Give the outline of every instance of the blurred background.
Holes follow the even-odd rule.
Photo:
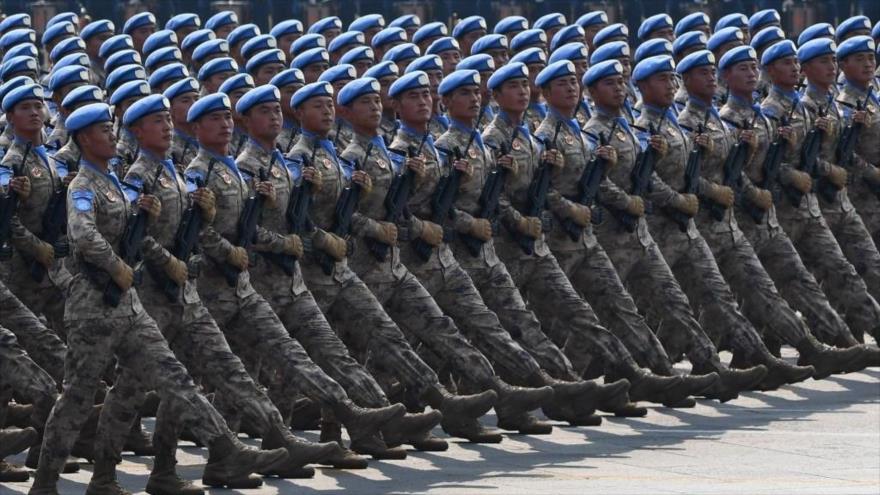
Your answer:
[[[60,11],[78,12],[84,23],[92,19],[107,18],[113,20],[119,29],[129,16],[142,11],[150,11],[156,14],[161,25],[171,16],[184,12],[198,12],[203,22],[212,14],[224,10],[234,10],[238,15],[241,23],[254,22],[264,30],[280,20],[295,18],[301,20],[307,29],[312,22],[329,15],[339,16],[346,27],[352,19],[364,14],[382,13],[388,21],[402,14],[416,14],[425,22],[436,20],[444,21],[451,27],[458,19],[477,14],[485,17],[490,28],[501,18],[511,15],[521,15],[533,20],[549,12],[562,12],[570,22],[588,11],[603,10],[608,14],[610,22],[625,22],[633,35],[644,17],[663,12],[669,13],[675,21],[690,12],[705,11],[714,21],[727,13],[740,12],[748,15],[764,8],[775,8],[782,14],[782,26],[790,37],[794,37],[804,28],[816,22],[828,22],[834,25],[851,16],[859,14],[867,15],[875,23],[880,17],[880,0],[432,0],[264,0],[258,1],[228,0],[0,0],[3,14],[30,12],[39,39],[45,21]]]

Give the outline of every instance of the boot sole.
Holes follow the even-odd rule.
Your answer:
[[[252,489],[260,487],[263,483],[260,477],[253,475],[246,476],[248,477],[231,480],[225,480],[209,478],[202,478],[202,484],[212,488],[243,489]]]

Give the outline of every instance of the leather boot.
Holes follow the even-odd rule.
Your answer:
[[[389,447],[384,441],[378,432],[375,434],[351,440],[351,449],[358,454],[366,456],[370,456],[377,460],[401,460],[406,459],[407,453],[405,449],[399,446],[395,447]]]
[[[451,436],[464,438],[473,443],[500,443],[503,438],[500,432],[496,430],[483,427],[477,419],[465,417],[452,417],[444,414],[441,424],[444,431]]]
[[[470,395],[453,395],[441,385],[429,388],[423,395],[423,400],[434,409],[440,410],[444,417],[464,417],[477,418],[487,413],[495,404],[498,397],[496,393],[490,390],[478,394]]]
[[[547,435],[552,433],[553,428],[551,424],[540,420],[532,414],[527,412],[522,412],[517,414],[511,415],[499,413],[497,425],[500,429],[517,432],[524,435]]]
[[[682,378],[678,376],[662,376],[656,375],[649,371],[644,369],[632,370],[631,376],[626,376],[630,383],[629,394],[630,400],[634,402],[643,401],[661,403],[680,400],[688,395],[685,391],[680,391]],[[612,377],[606,377],[606,380],[613,379]]]
[[[15,482],[25,482],[29,480],[29,471],[23,467],[7,463],[6,461],[0,460],[0,483]]]
[[[205,493],[204,489],[187,480],[182,479],[176,472],[176,459],[172,458],[168,459],[163,455],[157,455],[154,462],[154,466],[149,477],[145,490],[149,495],[202,495]]]
[[[232,489],[240,489],[255,488],[262,485],[262,480],[258,477],[251,476],[251,474],[269,470],[275,466],[286,461],[288,455],[286,449],[281,448],[265,451],[246,446],[228,437],[224,436],[213,441],[209,448],[209,458],[203,473],[202,483],[211,487],[224,487]]]
[[[96,459],[92,478],[85,492],[85,495],[131,495],[131,493],[123,488],[118,482],[116,478],[116,460]]]
[[[493,384],[493,389],[498,395],[498,400],[495,405],[495,409],[499,416],[512,417],[517,417],[524,413],[537,409],[549,403],[553,398],[553,389],[547,386],[532,388],[515,386],[511,385],[496,377]]]
[[[365,469],[369,466],[367,459],[344,447],[342,441],[341,426],[338,422],[332,421],[323,421],[321,424],[320,442],[335,442],[340,446],[341,452],[318,463],[338,469]]]
[[[750,368],[738,370],[731,369],[726,367],[720,363],[708,363],[700,365],[694,365],[693,374],[708,374],[713,372],[717,372],[721,378],[720,382],[716,382],[715,386],[704,392],[703,394],[706,398],[718,400],[723,403],[738,397],[740,391],[750,390],[763,380],[767,373],[767,368],[762,365],[755,366]]]
[[[152,442],[152,438],[143,428],[139,417],[134,423],[130,432],[126,439],[123,450],[131,452],[138,456],[155,456],[156,452]]]
[[[303,478],[312,478],[315,473],[314,469],[306,465],[308,464],[317,463],[338,455],[342,453],[342,447],[335,441],[323,443],[313,443],[297,437],[288,431],[281,431],[276,426],[269,429],[263,437],[261,449],[266,450],[277,448],[286,448],[289,457],[285,463],[276,465],[270,470],[259,472],[266,476],[275,476],[286,479]]]
[[[387,423],[406,414],[405,407],[401,404],[396,404],[383,407],[370,409],[359,407],[350,400],[333,405],[333,415],[346,427],[350,438],[355,439],[368,436],[377,432]]]
[[[39,439],[39,435],[36,429],[29,427],[22,429],[12,429],[12,428],[0,430],[0,460],[8,456],[17,454],[34,445]]]
[[[434,410],[428,412],[418,413],[408,413],[403,416],[388,423],[382,429],[382,436],[385,442],[388,447],[395,447],[404,444],[409,444],[411,440],[426,441],[432,429],[439,424],[442,418],[440,411]]]
[[[796,345],[800,355],[797,364],[805,366],[813,366],[815,370],[814,378],[819,379],[825,378],[833,374],[860,371],[869,365],[871,353],[875,355],[875,361],[880,351],[872,351],[870,347],[863,344],[841,349],[831,347],[821,343],[812,336],[808,336]]]

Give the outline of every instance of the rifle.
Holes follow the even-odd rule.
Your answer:
[[[494,226],[497,220],[498,208],[499,199],[509,172],[507,168],[496,165],[495,169],[490,172],[487,178],[478,200],[480,205],[480,208],[476,215],[477,218],[486,219]],[[461,234],[460,238],[471,255],[477,258],[480,254],[484,241],[468,234]],[[509,154],[512,144],[501,143],[498,150],[498,157],[504,156]]]
[[[722,168],[723,175],[722,180],[722,185],[731,188],[736,198],[740,193],[742,188],[742,171],[749,153],[749,149],[748,144],[738,139],[729,151]],[[713,201],[708,201],[708,209],[711,217],[717,221],[722,221],[727,211],[727,207]],[[743,131],[752,129],[757,118],[757,112],[750,123],[744,123]]]
[[[596,155],[593,157],[584,169],[578,182],[578,193],[573,197],[569,199],[588,207],[592,207],[598,197],[599,187],[607,169],[607,164],[605,160]],[[564,218],[561,223],[563,229],[569,236],[569,238],[576,242],[581,236],[584,228],[576,224],[569,218]],[[619,123],[616,119],[608,135],[599,134],[599,143],[600,147],[608,144]],[[602,212],[597,212],[596,223],[601,221],[599,215]]]
[[[66,257],[69,253],[69,245],[64,237],[67,224],[67,210],[66,206],[67,194],[67,186],[62,183],[61,187],[53,191],[42,219],[42,231],[39,238],[53,246],[54,254],[57,258]],[[34,259],[29,259],[28,264],[29,271],[33,280],[39,283],[43,280],[47,272],[46,267]],[[68,165],[69,172],[77,172],[79,159],[76,162]]]
[[[684,173],[684,187],[681,192],[683,194],[697,194],[699,186],[701,164],[703,157],[703,148],[695,143],[694,146],[689,154]],[[672,220],[676,222],[682,232],[687,232],[691,217],[683,212],[672,208],[668,213]],[[703,134],[707,125],[710,112],[707,108],[705,113],[704,120],[698,127],[696,135]]]
[[[859,138],[863,128],[864,124],[851,121],[845,128],[838,139],[835,154],[838,163],[845,168],[851,168]],[[826,200],[833,202],[838,188],[825,178],[821,178],[819,186],[819,191]],[[857,102],[855,111],[861,111],[865,109],[874,90],[873,85],[869,89],[863,101]],[[880,198],[880,186],[868,183],[871,190]]]
[[[353,215],[357,208],[362,190],[362,186],[352,181],[351,184],[342,191],[337,201],[334,216],[334,223],[331,229],[332,233],[342,238],[347,238],[351,233],[351,220]],[[359,171],[363,170],[363,165],[368,159],[373,147],[372,141],[368,146],[363,161],[355,160],[353,164],[354,171]]]
[[[179,226],[176,233],[171,253],[174,257],[186,263],[197,246],[203,224],[201,208],[193,201],[187,209],[183,212]],[[159,286],[170,302],[177,302],[180,296],[179,292],[180,286],[163,272],[156,270],[152,272],[154,278],[161,278]],[[212,158],[208,163],[207,172],[204,179],[197,177],[194,182],[197,188],[206,187],[212,174],[216,159]]]
[[[7,260],[11,258],[13,253],[13,249],[11,245],[12,225],[12,220],[17,211],[19,202],[18,193],[9,185],[5,195],[0,200],[0,260]],[[23,176],[24,165],[32,147],[32,143],[28,141],[20,164],[17,168],[14,164],[12,170],[13,174],[13,178]]]
[[[397,224],[401,220],[405,213],[409,196],[415,177],[415,172],[411,170],[406,170],[395,178],[391,184],[384,200],[384,205],[386,209],[385,221]],[[365,238],[366,244],[371,252],[377,260],[384,261],[387,257],[390,246],[375,239]],[[410,147],[407,153],[409,157],[419,156],[423,146],[430,132],[426,132],[422,138],[418,148]]]
[[[308,215],[312,198],[312,183],[303,178],[299,186],[295,187],[289,201],[286,216],[291,232],[301,236],[316,229]],[[314,250],[312,254],[318,264],[326,275],[332,275],[335,263],[327,254],[319,250]],[[318,144],[316,140],[313,144],[311,156],[307,158],[303,155],[303,168],[313,167]]]
[[[533,217],[540,217],[543,211],[546,207],[547,199],[547,194],[549,190],[553,166],[549,163],[547,163],[542,160],[529,186],[527,193],[527,204],[523,215]],[[520,246],[523,252],[530,255],[534,253],[534,247],[535,239],[512,230],[512,235],[514,239]],[[546,151],[550,151],[555,150],[559,132],[560,132],[563,123],[560,119],[556,124],[554,131],[554,135],[552,140],[542,140]]]
[[[652,176],[656,162],[656,152],[649,142],[646,149],[640,152],[631,173],[631,187],[630,194],[636,196],[644,197],[652,188]],[[614,214],[624,229],[630,232],[634,232],[638,223],[638,217],[630,214],[622,210],[614,210]],[[649,124],[649,132],[650,136],[655,136],[662,125],[666,115],[665,112],[656,129],[653,124]],[[645,214],[650,213],[650,204],[645,204]]]

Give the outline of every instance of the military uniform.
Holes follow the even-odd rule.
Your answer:
[[[395,118],[387,116],[383,114],[379,128],[379,132],[386,144],[390,144],[394,138],[400,125],[399,121]]]
[[[337,116],[337,121],[330,133],[328,137],[337,150],[344,150],[353,139],[354,137],[354,131],[349,123],[338,117]]]
[[[185,170],[186,166],[194,159],[198,152],[199,146],[195,138],[186,134],[182,131],[178,129],[174,129],[171,142],[170,157],[175,165],[181,173]]]
[[[284,121],[281,132],[276,140],[276,146],[282,154],[286,154],[291,151],[297,140],[301,131],[297,124],[288,121]]]
[[[45,370],[59,383],[63,380],[65,355],[67,350],[66,346],[56,333],[44,326],[37,316],[20,301],[4,284],[0,283],[0,323],[8,330],[12,332],[30,356],[39,366]]]
[[[5,422],[8,404],[14,392],[31,401],[34,407],[31,418],[35,427],[41,429],[58,395],[56,382],[46,371],[37,364],[19,343],[14,333],[3,326],[0,326],[0,421]],[[4,464],[0,458],[0,465]]]
[[[238,127],[236,127],[233,132],[229,147],[229,153],[233,158],[237,157],[240,152],[244,146],[248,139],[248,135]]]
[[[135,162],[139,152],[139,146],[137,141],[133,134],[127,128],[119,127],[117,134],[118,138],[117,145],[117,154],[120,160],[117,166],[116,172],[121,176],[125,176],[129,166]]]

